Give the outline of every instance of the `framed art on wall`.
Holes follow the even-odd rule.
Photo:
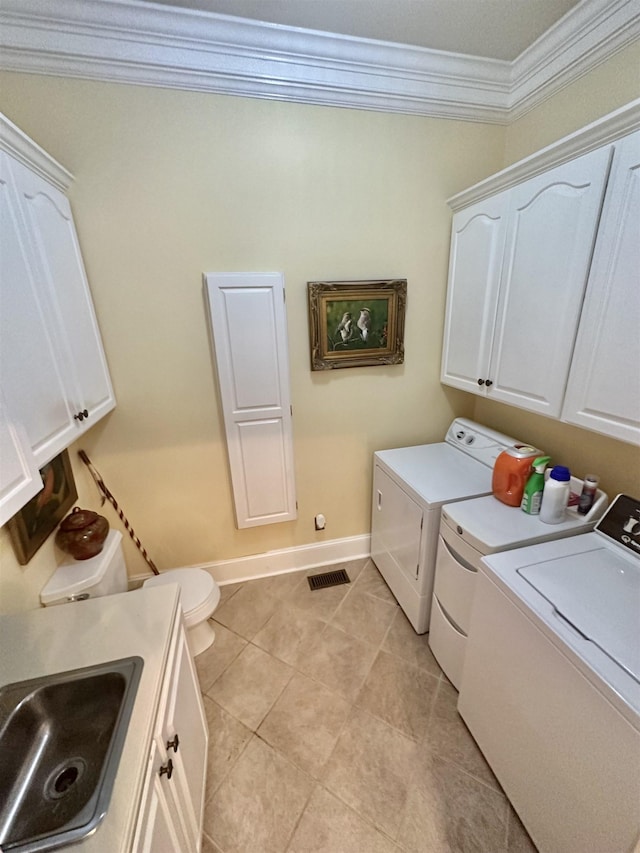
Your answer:
[[[36,495],[17,513],[7,523],[15,553],[20,564],[25,566],[62,520],[77,499],[77,492],[70,462],[68,451],[65,450],[40,469],[44,488]]]
[[[404,360],[404,324],[407,290],[407,279],[384,280],[308,282],[308,305],[309,313],[311,369],[316,370],[364,366],[401,364]]]

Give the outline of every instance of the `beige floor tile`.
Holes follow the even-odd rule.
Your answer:
[[[199,682],[202,693],[206,693],[209,688],[219,676],[238,655],[246,645],[247,641],[214,620],[215,639],[213,644],[194,659]]]
[[[314,590],[310,589],[306,580],[298,585],[287,597],[288,602],[298,608],[303,610],[311,615],[324,621],[328,621],[332,617],[351,587],[350,583]],[[306,575],[316,574],[324,570],[334,570],[334,565],[307,571]]]
[[[371,562],[369,556],[348,561],[329,567],[324,567],[314,570],[315,572],[323,570],[335,569],[340,568],[344,568],[346,571],[351,583],[353,584],[367,565]]]
[[[508,826],[507,837],[507,847],[508,853],[537,853],[537,848],[527,832],[513,808],[509,806]]]
[[[348,700],[353,702],[368,673],[376,655],[376,647],[357,639],[332,625],[327,625],[305,658],[300,664],[300,670],[313,679],[319,681]]]
[[[208,692],[209,696],[251,730],[255,731],[275,702],[290,679],[293,671],[290,667],[255,646],[248,644],[234,661],[214,683]]]
[[[252,732],[240,722],[229,714],[209,697],[205,696],[204,701],[205,710],[209,733],[209,740],[205,797],[207,801],[223,780],[241,753],[252,736]]]
[[[349,703],[325,687],[301,674],[296,673],[260,726],[257,734],[295,764],[316,778],[319,776],[333,749],[350,709]]]
[[[360,591],[356,585],[344,599],[331,620],[331,624],[335,625],[353,636],[377,646],[381,643],[394,617],[397,606],[368,593]]]
[[[307,612],[291,606],[284,601],[254,638],[253,642],[276,657],[292,666],[298,667],[320,635],[326,623],[313,617]]]
[[[306,574],[304,570],[299,571],[283,573],[246,582],[245,585],[264,594],[270,595],[279,598],[289,595],[305,578]]]
[[[323,781],[325,787],[358,812],[361,817],[371,822],[393,838],[398,830],[407,796],[414,760],[415,744],[408,738],[384,723],[359,710],[354,709],[342,732],[326,768]]]
[[[426,731],[434,698],[440,681],[427,672],[392,655],[381,651],[378,655],[368,676],[356,700],[358,706],[400,730],[404,734],[416,740],[422,739]]]
[[[408,853],[503,853],[505,849],[507,810],[508,804],[503,795],[474,779],[454,765],[424,750],[417,755],[401,826],[397,840]]]
[[[369,559],[367,563],[358,577],[355,585],[359,592],[366,592],[398,607],[397,602],[391,591],[373,561]]]
[[[458,692],[448,682],[440,681],[424,743],[432,752],[454,763],[462,769],[497,790],[501,791],[499,784],[482,754],[457,711]]]
[[[205,833],[227,853],[282,853],[286,848],[296,825],[313,789],[314,784],[311,778],[258,738],[254,736],[209,803],[205,816]]]
[[[437,676],[441,675],[441,670],[428,645],[428,634],[418,635],[401,609],[398,606],[394,619],[382,645],[383,650],[391,653]]]
[[[279,605],[279,599],[265,592],[257,585],[250,583],[245,583],[233,596],[216,610],[215,617],[216,621],[224,625],[247,640],[252,640],[255,635],[264,625]]]
[[[394,843],[375,829],[323,788],[317,786],[304,812],[286,853],[396,853],[400,850]]]
[[[202,845],[202,853],[224,853],[206,834],[203,834]]]
[[[242,588],[243,584],[241,583],[232,583],[230,584],[219,585],[220,593],[220,601],[219,605],[221,605],[234,595],[238,590]]]

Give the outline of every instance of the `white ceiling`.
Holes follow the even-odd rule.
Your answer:
[[[352,36],[419,46],[431,49],[512,61],[573,7],[578,4],[579,0],[152,0],[165,6],[175,6],[251,19],[265,22]]]

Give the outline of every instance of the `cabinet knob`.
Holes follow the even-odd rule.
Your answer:
[[[485,385],[486,383],[486,387],[488,387],[492,386],[493,382],[494,381],[487,379]]]
[[[160,776],[166,775],[168,779],[171,779],[172,774],[173,770],[173,764],[171,759],[168,759],[167,764],[160,767],[159,772]]]
[[[81,421],[89,416],[88,410],[85,407],[85,409],[76,414],[73,415],[74,419]]]
[[[485,380],[480,378],[480,379],[477,380],[477,384],[480,386],[482,386],[485,382]]]
[[[173,748],[174,752],[177,753],[179,745],[179,738],[177,732],[173,739],[166,742],[166,746],[167,750]]]

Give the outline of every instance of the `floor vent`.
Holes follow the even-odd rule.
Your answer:
[[[345,569],[341,569],[310,576],[307,578],[311,591],[315,590],[346,583],[350,583],[350,579]]]

